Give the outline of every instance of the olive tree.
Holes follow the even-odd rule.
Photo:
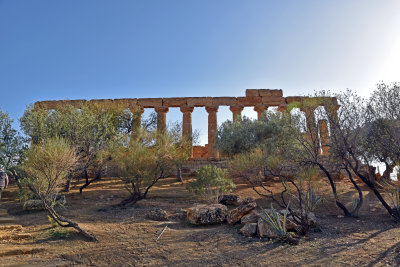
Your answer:
[[[61,227],[73,227],[86,237],[90,238],[92,240],[96,240],[96,237],[84,230],[76,223],[58,214],[58,213],[54,208],[57,196],[60,192],[61,186],[64,182],[70,170],[76,162],[75,151],[64,139],[55,137],[57,138],[49,138],[41,143],[32,145],[27,152],[27,156],[23,166],[23,168],[27,176],[25,182],[33,192],[37,198],[41,200],[45,208],[54,221]]]
[[[396,162],[399,144],[396,137],[398,128],[396,120],[393,120],[397,109],[393,109],[393,113],[390,112],[391,108],[385,112],[380,112],[377,108],[377,104],[374,98],[378,95],[385,95],[387,88],[379,86],[369,100],[359,96],[354,92],[350,90],[334,95],[337,97],[340,107],[336,113],[328,112],[331,132],[330,153],[339,160],[340,160],[349,176],[357,176],[372,191],[383,206],[392,217],[399,222],[400,214],[398,209],[391,207],[384,197],[375,172],[377,160],[389,165],[389,173],[392,162]],[[399,90],[398,87],[393,90]]]
[[[20,180],[22,179],[23,175],[22,169],[20,167],[24,159],[24,153],[26,150],[27,146],[25,141],[18,131],[12,127],[13,120],[10,118],[9,114],[4,112],[0,110],[0,164],[8,173],[11,176],[16,180],[18,186],[20,186]]]
[[[80,192],[94,181],[98,180],[102,177],[105,163],[105,158],[101,157],[102,151],[106,150],[111,146],[120,141],[123,134],[130,134],[133,130],[133,121],[139,116],[139,112],[128,113],[121,107],[116,105],[108,107],[100,104],[90,104],[86,103],[78,107],[68,106],[55,110],[48,111],[40,108],[31,106],[27,108],[23,116],[20,120],[22,129],[32,143],[39,143],[52,137],[59,136],[68,140],[75,149],[75,153],[78,158],[77,164],[75,165],[74,172],[84,173],[85,181],[84,185],[80,187]],[[72,172],[67,178],[66,191],[68,191],[72,175]],[[90,169],[94,171],[94,178],[90,179],[88,172]]]
[[[134,203],[147,197],[149,191],[160,179],[165,178],[173,174],[180,162],[188,158],[188,154],[184,152],[187,148],[187,143],[179,141],[175,141],[172,135],[166,131],[166,133],[155,131],[150,133],[143,128],[137,140],[130,140],[113,149],[111,153],[112,162],[119,168],[120,173],[120,177],[124,184],[130,195],[119,204],[123,206]]]

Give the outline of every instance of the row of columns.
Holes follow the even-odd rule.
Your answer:
[[[219,153],[214,148],[214,144],[216,143],[218,128],[217,114],[219,106],[206,106],[205,108],[208,113],[208,154],[210,158],[219,158]],[[180,109],[183,115],[182,126],[182,133],[183,137],[192,137],[192,113],[194,110],[194,106],[181,106]],[[157,131],[165,131],[167,123],[166,122],[166,115],[170,108],[162,106],[160,107],[155,107],[154,109],[157,114]],[[132,128],[139,128],[141,124],[141,118],[144,111],[143,107],[139,107],[139,110],[135,109],[131,109],[132,113],[137,114],[139,116],[133,120]],[[232,117],[234,122],[241,118],[241,114],[244,108],[245,107],[240,105],[230,106],[233,117]],[[262,115],[269,107],[265,105],[259,105],[254,107],[254,109],[257,113],[258,120],[264,115]]]
[[[219,154],[217,150],[213,149],[217,139],[218,126],[217,119],[218,106],[206,106],[205,108],[208,114],[208,156],[211,158],[218,158]],[[182,132],[182,136],[190,138],[192,137],[192,113],[194,110],[194,106],[181,106],[180,109],[183,115]],[[326,120],[319,120],[318,125],[320,135],[322,148],[321,153],[324,154],[328,154],[329,136],[328,126]],[[166,115],[170,108],[162,106],[154,108],[157,115],[157,129],[160,131],[166,131]],[[306,107],[301,109],[306,115],[308,131],[318,134],[314,113],[315,108]],[[241,118],[241,114],[244,108],[245,107],[240,105],[230,106],[234,122]],[[257,114],[257,118],[261,120],[269,106],[265,105],[257,105],[253,107]],[[138,118],[134,120],[133,127],[140,127],[141,123],[141,116],[145,110],[140,107],[138,114]],[[283,111],[286,109],[286,105],[278,106],[278,111]],[[329,110],[330,116],[332,119],[337,110]]]
[[[319,154],[324,155],[329,155],[330,137],[328,127],[328,121],[325,119],[318,120],[318,124],[316,123],[315,116],[315,111],[316,107],[302,107],[300,110],[305,113],[306,119],[307,132],[311,138],[319,143],[320,147]],[[331,123],[337,123],[338,119],[337,112],[340,106],[336,105],[337,106],[332,106],[327,109],[328,115]]]

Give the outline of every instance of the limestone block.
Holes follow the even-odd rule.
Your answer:
[[[80,108],[88,101],[86,100],[70,100],[69,99],[68,104],[76,108]]]
[[[261,96],[274,97],[274,96],[278,97],[282,97],[283,95],[282,89],[260,89],[259,91],[259,95]]]
[[[179,107],[187,104],[187,98],[163,98],[163,106],[172,107]]]
[[[137,106],[137,99],[135,98],[124,98],[120,99],[114,99],[114,103],[123,107],[129,108],[133,108],[133,107]]]
[[[221,105],[229,106],[232,105],[236,105],[237,103],[237,98],[235,97],[213,97],[212,100],[212,105],[220,106]]]
[[[239,207],[229,211],[227,218],[227,222],[230,224],[234,224],[240,221],[242,217],[257,207],[257,204],[254,202],[252,202],[247,204],[239,206]]]
[[[254,210],[251,211],[251,212],[245,215],[241,218],[241,222],[242,224],[251,223],[257,223],[259,218],[260,218],[260,213]]]
[[[247,223],[240,229],[240,233],[245,236],[250,237],[255,236],[257,233],[257,226],[258,226],[257,222],[255,223]]]
[[[113,99],[92,99],[91,101],[90,99],[90,104],[95,104],[107,106],[113,105]]]
[[[271,106],[279,106],[281,104],[285,103],[285,98],[281,97],[271,96],[272,97],[263,96],[262,99],[262,103]]]
[[[243,202],[241,198],[239,196],[235,195],[222,195],[219,200],[219,203],[226,205],[230,205],[237,206],[241,205]]]
[[[259,91],[259,89],[246,89],[246,94],[245,92],[246,97],[249,97],[260,96]]]
[[[56,102],[58,101],[39,101],[41,102],[37,102],[39,107],[47,110],[54,109],[55,109],[60,105]]]
[[[212,105],[212,97],[191,97],[187,98],[187,104],[188,106],[201,107],[208,105]]]
[[[262,102],[262,98],[258,96],[251,96],[247,97],[238,97],[237,100],[238,104],[246,106],[252,106],[263,103]]]
[[[212,224],[216,224],[225,222],[227,214],[227,207],[223,205],[219,204],[214,204],[210,205],[199,205],[188,209],[187,212],[187,218],[189,223],[197,225]]]
[[[258,221],[258,227],[257,232],[259,237],[267,237],[273,239],[277,238],[278,236],[272,227],[266,222],[261,218],[259,218]]]
[[[139,98],[141,99],[137,99],[138,103],[138,105],[142,106],[144,108],[153,108],[157,106],[162,106],[162,98]]]
[[[160,221],[168,221],[168,216],[167,212],[159,208],[157,208],[155,209],[150,211],[146,214],[146,218],[151,219],[149,220]]]

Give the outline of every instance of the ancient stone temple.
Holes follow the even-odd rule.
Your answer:
[[[158,130],[162,131],[166,129],[166,115],[171,107],[179,107],[183,117],[182,130],[182,135],[191,137],[192,133],[192,113],[195,108],[205,108],[208,114],[208,144],[204,147],[194,147],[192,155],[195,158],[219,159],[219,153],[213,148],[217,138],[218,123],[217,113],[220,106],[229,106],[232,113],[232,119],[236,120],[240,117],[244,107],[253,107],[260,119],[269,107],[277,107],[278,112],[286,109],[287,105],[293,102],[301,102],[308,97],[293,96],[291,97],[283,97],[283,92],[279,89],[247,89],[244,97],[187,97],[165,98],[139,98],[84,100],[39,101],[35,103],[35,107],[47,109],[56,109],[66,105],[70,105],[78,107],[85,102],[97,103],[105,105],[111,105],[118,104],[132,110],[139,110],[142,114],[146,108],[152,108],[157,114],[157,126]],[[306,114],[306,118],[312,121],[319,128],[322,147],[321,152],[327,154],[326,144],[329,143],[329,136],[327,128],[327,122],[323,120],[316,122],[314,118],[314,110],[317,106],[302,110]],[[135,124],[140,125],[140,117]],[[336,99],[332,98],[333,101],[337,107]],[[321,101],[320,105],[324,105]]]

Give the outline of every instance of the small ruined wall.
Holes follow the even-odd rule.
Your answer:
[[[204,145],[206,146],[193,146],[193,153],[192,157],[195,158],[208,158],[208,144]]]

